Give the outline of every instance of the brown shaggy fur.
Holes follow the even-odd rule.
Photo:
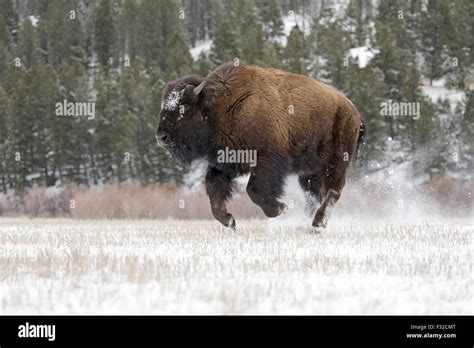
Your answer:
[[[361,118],[356,108],[348,98],[333,88],[309,77],[289,73],[281,70],[247,65],[239,66],[225,64],[208,75],[205,79],[192,76],[170,82],[165,88],[162,99],[166,101],[172,91],[183,91],[179,104],[188,106],[180,122],[177,109],[163,110],[156,138],[177,157],[183,160],[192,160],[203,156],[210,162],[206,183],[214,216],[224,225],[233,227],[236,223],[226,209],[225,202],[231,197],[232,181],[238,175],[251,172],[247,190],[250,198],[261,207],[267,216],[274,217],[284,212],[285,204],[278,202],[286,175],[292,173],[299,175],[300,184],[308,194],[310,203],[313,196],[322,204],[314,216],[313,226],[324,227],[331,208],[339,197],[345,182],[345,173],[350,161],[355,155],[360,134]],[[227,148],[257,150],[257,166],[251,167],[248,163],[228,164],[216,162],[217,150]],[[191,91],[204,80],[204,89],[196,96]]]

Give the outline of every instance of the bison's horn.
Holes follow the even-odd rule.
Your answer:
[[[205,80],[202,82],[197,86],[193,89],[193,93],[197,96],[202,90],[204,86],[206,81]]]

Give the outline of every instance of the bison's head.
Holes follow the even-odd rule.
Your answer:
[[[156,133],[156,137],[158,144],[168,150],[174,157],[184,162],[188,162],[201,157],[205,157],[209,149],[210,139],[209,128],[207,119],[203,113],[201,105],[202,91],[206,81],[195,77],[186,77],[169,83],[165,86],[162,98],[162,104],[159,125]]]

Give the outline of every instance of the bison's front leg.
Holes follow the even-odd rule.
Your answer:
[[[215,168],[209,167],[206,177],[206,189],[210,200],[212,215],[225,226],[235,229],[235,220],[231,214],[227,212],[226,201],[232,197],[232,183],[233,177],[222,172]]]
[[[278,199],[283,193],[283,187],[285,175],[285,170],[282,166],[282,162],[275,160],[268,162],[260,159],[258,164],[251,172],[250,178],[247,187],[247,193],[254,203],[261,207],[264,213],[268,217],[276,217],[286,210],[286,205],[278,201]]]

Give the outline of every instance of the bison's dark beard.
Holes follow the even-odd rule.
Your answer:
[[[169,152],[172,157],[182,163],[187,164],[191,162],[192,160],[189,155],[185,152],[187,151],[183,151],[181,146],[175,145],[171,146],[164,146],[165,149]]]
[[[210,140],[210,134],[200,134],[188,135],[177,140],[172,145],[166,146],[166,148],[174,158],[184,164],[188,164],[195,160],[209,157],[213,152],[213,147]]]

